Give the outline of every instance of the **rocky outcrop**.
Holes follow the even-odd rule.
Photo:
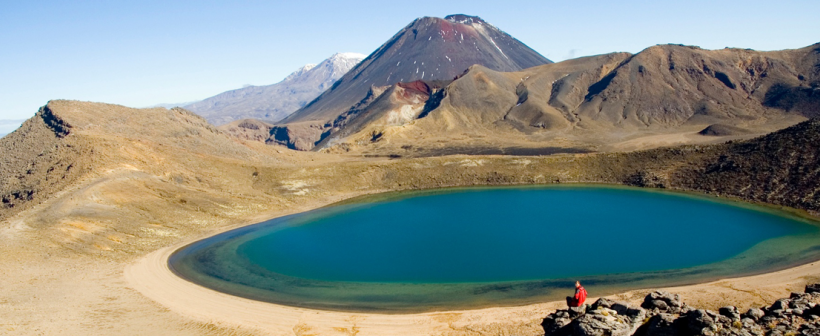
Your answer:
[[[291,149],[306,151],[314,148],[316,144],[323,140],[326,133],[324,123],[309,122],[294,123],[286,125],[278,125],[273,127],[270,131],[270,136],[265,142],[269,144],[276,144],[285,146]]]
[[[73,182],[90,170],[91,163],[94,159],[93,151],[83,144],[74,142],[72,137],[68,137],[75,129],[64,117],[54,111],[54,104],[50,103],[42,108],[32,118],[24,122],[18,130],[0,139],[0,201],[0,210],[14,209],[18,210],[43,199]],[[5,214],[0,211],[0,219],[5,219]]]
[[[683,336],[687,335],[722,336],[775,336],[798,335],[812,336],[820,335],[820,284],[807,285],[805,293],[792,293],[790,297],[778,300],[768,307],[752,308],[742,314],[735,306],[721,307],[717,312],[703,309],[696,309],[685,304],[679,295],[657,290],[647,295],[640,308],[603,298],[588,306],[557,311],[547,316],[542,323],[546,336],[625,336],[629,335],[642,336]]]
[[[244,140],[265,142],[270,136],[273,125],[257,119],[241,119],[216,128],[230,135],[235,138]]]

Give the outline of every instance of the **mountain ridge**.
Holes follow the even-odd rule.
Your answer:
[[[820,47],[816,44],[805,48],[762,52],[744,49],[705,50],[697,47],[677,45],[659,45],[650,47],[636,54],[615,53],[584,57],[530,68],[515,72],[500,72],[474,65],[463,75],[427,95],[439,97],[434,103],[428,100],[404,103],[396,96],[393,105],[382,105],[382,112],[370,111],[369,115],[401,114],[403,110],[424,107],[428,112],[415,114],[398,124],[368,123],[357,132],[343,131],[326,122],[321,128],[324,132],[316,150],[361,153],[367,155],[427,155],[417,151],[434,146],[429,139],[463,147],[507,146],[579,148],[589,150],[617,150],[616,144],[640,137],[687,134],[685,141],[706,143],[718,141],[715,137],[699,137],[694,135],[710,125],[728,123],[746,130],[729,134],[747,138],[776,130],[816,116],[820,113]]]
[[[337,53],[317,64],[308,64],[291,73],[278,83],[260,86],[249,86],[238,89],[227,91],[203,100],[186,104],[183,108],[203,116],[211,123],[218,126],[242,119],[252,118],[274,123],[287,116],[313,99],[333,84],[343,75],[364,58],[364,55],[355,53]]]

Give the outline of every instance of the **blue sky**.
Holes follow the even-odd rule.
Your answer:
[[[480,16],[554,61],[575,57],[618,51],[638,52],[648,46],[664,43],[680,43],[716,49],[726,46],[769,50],[803,47],[820,41],[820,1],[651,1],[456,1],[277,1],[22,1],[0,0],[0,119],[27,119],[50,99],[70,99],[105,102],[137,107],[196,100],[249,84],[258,85],[273,84],[306,63],[317,63],[336,52],[356,52],[368,54],[417,17],[462,13]]]

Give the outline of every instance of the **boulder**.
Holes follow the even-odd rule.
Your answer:
[[[814,322],[803,325],[800,329],[800,334],[804,336],[820,336],[820,324],[817,323],[819,322]]]
[[[604,298],[600,298],[594,303],[590,306],[591,311],[592,310],[596,310],[600,307],[607,308],[611,308],[616,302],[612,300]]]
[[[573,321],[568,311],[569,310],[559,310],[549,315],[543,320],[541,324],[545,332],[545,335],[564,335],[568,333],[561,331]]]
[[[770,306],[762,308],[751,308],[741,315],[736,306],[724,306],[716,311],[690,308],[683,303],[680,296],[661,291],[655,291],[646,296],[639,308],[631,308],[628,304],[607,299],[600,299],[588,307],[573,308],[558,311],[545,318],[542,324],[547,336],[687,336],[691,335],[714,336],[820,336],[820,291],[809,293],[792,293],[788,299],[779,299]]]
[[[806,311],[815,306],[813,302],[813,298],[811,294],[799,293],[792,293],[789,304],[789,308],[795,310],[799,310]],[[796,315],[801,315],[803,314],[793,313]]]
[[[806,285],[804,292],[808,294],[815,293],[820,293],[820,283],[816,283],[818,284],[810,284]]]
[[[765,316],[765,312],[761,309],[757,308],[751,308],[743,315],[756,321]]]
[[[737,308],[733,306],[727,306],[719,308],[719,314],[727,317],[733,320],[739,320],[740,316],[739,312]]]
[[[813,315],[820,316],[820,305],[814,305],[808,309],[806,309],[804,310],[804,314],[805,316],[809,316]]]
[[[622,317],[620,319],[615,312],[602,307],[601,309],[592,311],[574,320],[571,324],[571,334],[581,336],[629,336],[634,332],[629,321]]]
[[[685,316],[686,328],[693,334],[703,334],[704,329],[712,330],[713,331],[717,329],[716,322],[714,318],[705,310],[701,309],[691,311]]]
[[[781,299],[776,301],[775,302],[775,303],[770,306],[770,310],[772,311],[779,310],[784,310],[789,308],[790,300],[788,299]]]
[[[681,322],[679,322],[673,314],[662,313],[657,315],[652,316],[644,327],[644,335],[650,336],[679,336],[687,334],[683,332]]]
[[[676,314],[680,313],[684,305],[679,294],[673,294],[663,291],[655,291],[646,296],[641,306],[643,308],[650,310],[656,309],[662,313],[667,313]]]
[[[635,308],[630,307],[624,303],[616,303],[612,305],[611,309],[615,311],[620,315],[625,316],[630,319],[634,320],[638,319],[642,321],[645,319],[648,314],[647,311],[639,307]]]
[[[587,311],[588,306],[587,305],[583,305],[579,307],[569,307],[568,312],[573,319],[586,313]]]

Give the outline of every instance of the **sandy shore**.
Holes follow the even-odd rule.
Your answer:
[[[512,331],[523,334],[539,334],[541,319],[550,312],[564,306],[564,302],[553,302],[513,307],[502,307],[472,310],[436,312],[416,314],[392,314],[350,313],[296,308],[251,300],[228,295],[193,284],[174,275],[168,267],[167,260],[172,252],[191,241],[152,252],[126,268],[124,274],[129,286],[163,306],[185,317],[205,323],[254,329],[266,334],[279,335],[440,335],[507,334]],[[820,261],[785,270],[761,275],[722,280],[708,283],[687,286],[663,288],[668,291],[681,294],[687,303],[694,306],[714,309],[727,305],[735,305],[744,310],[749,307],[766,305],[781,297],[787,297],[790,291],[801,291],[805,283],[820,281]],[[637,305],[649,290],[637,290],[609,296],[615,299],[628,301]]]

